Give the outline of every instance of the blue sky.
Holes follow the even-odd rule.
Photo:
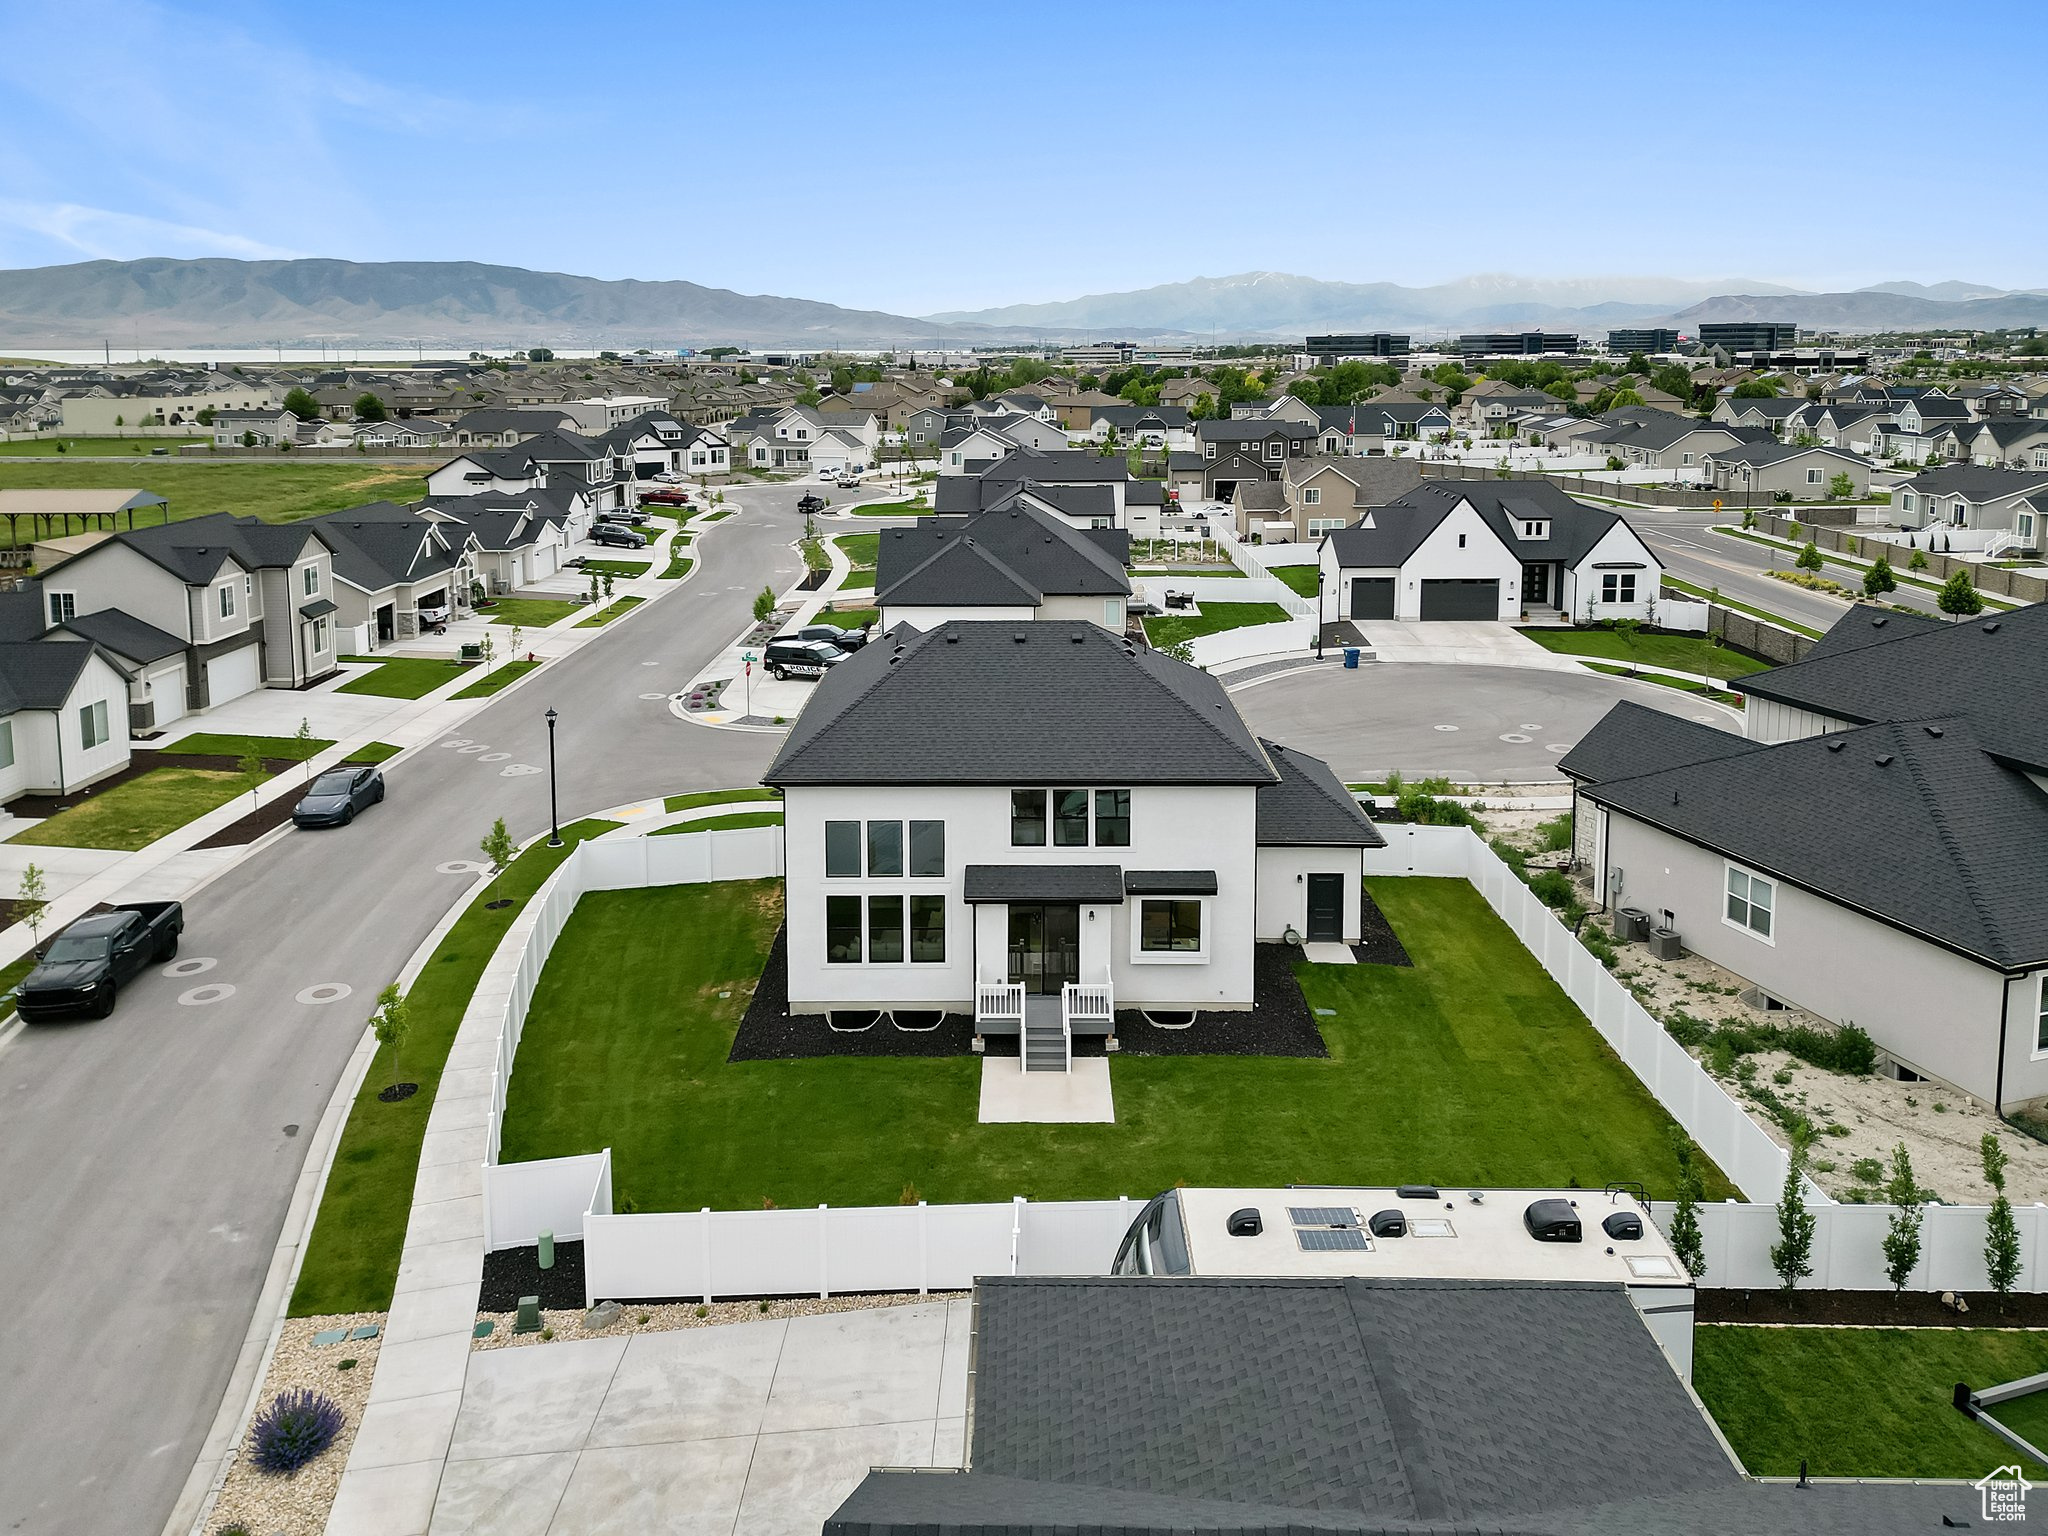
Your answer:
[[[0,98],[13,142],[0,170],[0,268],[149,255],[470,259],[609,277],[672,278],[907,313],[1059,298],[1262,268],[1351,281],[1441,282],[1466,275],[1747,277],[1822,289],[1904,278],[2048,288],[2048,214],[2028,144],[2048,19],[2024,5],[1972,26],[1906,4],[1240,5],[539,5],[522,0],[420,7],[85,2],[0,9]]]

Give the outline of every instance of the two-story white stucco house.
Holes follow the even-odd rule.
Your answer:
[[[1066,1066],[1073,1034],[1112,1034],[1117,1009],[1140,1009],[1160,1018],[1253,1008],[1255,943],[1294,937],[1344,944],[1359,939],[1364,849],[1382,839],[1325,764],[1255,739],[1214,677],[1082,620],[947,622],[924,632],[903,624],[832,668],[763,778],[785,797],[787,991],[793,1014],[867,1010],[973,1014],[977,1035],[1021,1035],[1026,1068]]]
[[[1580,503],[1547,481],[1475,482],[1426,482],[1323,537],[1319,555],[1326,590],[1339,596],[1339,616],[1351,620],[1517,620],[1525,611],[1561,613],[1577,620],[1648,619],[1660,585],[1662,564],[1632,527],[1613,511]]]
[[[1956,624],[1899,612],[1845,615],[1804,660],[1737,681],[1748,698],[1744,737],[1629,704],[1619,705],[1560,762],[1575,782],[1575,845],[1604,905],[1642,909],[1691,949],[1753,982],[1764,998],[1867,1030],[1895,1075],[1938,1078],[2000,1110],[2048,1098],[2048,607],[2033,605]]]

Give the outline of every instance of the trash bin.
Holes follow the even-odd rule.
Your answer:
[[[1617,908],[1615,925],[1618,937],[1624,942],[1643,942],[1648,939],[1652,925],[1648,911],[1627,907]]]
[[[1347,645],[1344,649],[1344,667],[1348,669],[1357,669],[1360,663],[1361,648]]]

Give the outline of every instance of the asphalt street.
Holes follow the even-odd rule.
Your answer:
[[[1513,668],[1381,663],[1350,670],[1325,667],[1277,675],[1233,693],[1233,700],[1254,733],[1323,757],[1346,782],[1374,781],[1395,770],[1409,778],[1442,775],[1464,783],[1527,783],[1557,780],[1556,760],[1622,698],[1736,731],[1741,727],[1732,712],[1714,703],[1661,686],[1593,673]]]
[[[288,833],[190,900],[180,961],[212,960],[204,972],[172,980],[154,972],[129,988],[111,1019],[25,1029],[0,1054],[0,1283],[8,1314],[0,1349],[0,1531],[62,1536],[157,1532],[168,1517],[216,1411],[250,1320],[311,1134],[361,1034],[374,1000],[471,880],[435,866],[479,859],[478,840],[501,814],[516,839],[546,830],[549,812],[545,708],[559,709],[559,791],[563,821],[646,795],[755,782],[778,738],[710,729],[674,719],[664,700],[740,631],[763,584],[782,590],[799,574],[797,486],[742,487],[746,511],[699,536],[700,568],[688,583],[464,722],[458,734],[487,753],[436,745],[389,769],[389,799],[345,830]],[[322,1005],[297,998],[321,983],[349,987],[346,998]]]

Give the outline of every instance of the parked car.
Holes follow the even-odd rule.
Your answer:
[[[671,485],[682,483],[684,476],[674,471],[659,471],[652,478],[659,483]]]
[[[765,648],[764,667],[775,678],[821,678],[829,668],[846,659],[848,651],[826,641],[786,636],[771,640]]]
[[[591,542],[605,546],[636,549],[645,547],[648,541],[646,535],[632,528],[619,524],[607,522],[596,524],[590,534]]]
[[[828,504],[825,499],[813,493],[807,493],[797,502],[797,509],[800,513],[813,514],[825,510]]]
[[[616,523],[637,526],[647,522],[647,514],[635,508],[615,508],[600,514],[596,521],[600,523]]]
[[[825,623],[817,623],[802,627],[794,632],[794,638],[813,641],[822,641],[846,651],[858,650],[867,643],[869,636],[866,628],[857,629],[845,628]]]
[[[382,801],[386,792],[381,771],[374,766],[343,767],[326,771],[312,783],[292,812],[293,823],[299,827],[346,826],[352,821],[357,811]]]
[[[183,925],[182,905],[176,901],[132,903],[75,921],[46,944],[35,967],[22,982],[16,996],[17,1012],[29,1022],[81,1011],[103,1019],[113,1012],[119,988],[149,967],[175,958]]]
[[[652,491],[644,494],[640,498],[641,505],[670,506],[685,507],[691,505],[689,493],[679,488]]]

